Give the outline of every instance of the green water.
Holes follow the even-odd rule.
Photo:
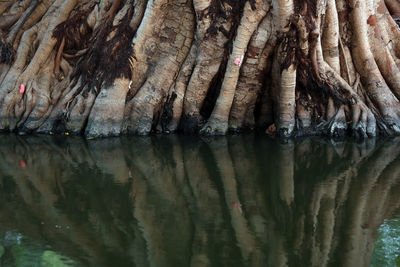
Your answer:
[[[316,138],[285,142],[255,135],[208,138],[177,136],[128,137],[89,141],[79,137],[21,137],[3,134],[0,138],[0,266],[245,266],[400,266],[400,139],[381,139],[358,143],[352,141],[338,142]]]

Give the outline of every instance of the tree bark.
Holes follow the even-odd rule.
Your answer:
[[[59,133],[84,134],[89,137],[117,136],[123,134],[147,135],[152,132],[179,132],[209,135],[223,135],[230,131],[238,132],[257,128],[286,137],[305,135],[354,136],[361,138],[379,135],[400,135],[400,30],[395,21],[400,15],[399,0],[360,1],[329,0],[325,1],[273,0],[123,0],[111,1],[22,0],[0,2],[0,130],[22,133]]]

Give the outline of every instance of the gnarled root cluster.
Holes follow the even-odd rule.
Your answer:
[[[258,128],[287,137],[300,135],[321,134],[333,136],[353,135],[362,138],[379,134],[395,135],[400,133],[400,31],[395,19],[400,16],[400,2],[396,0],[363,1],[359,0],[276,0],[172,0],[86,0],[82,1],[60,0],[26,0],[22,1],[1,1],[0,7],[0,130],[7,131],[48,133],[57,132],[84,133],[89,136],[114,136],[122,134],[146,135],[153,131],[169,133],[177,131],[213,135]]]

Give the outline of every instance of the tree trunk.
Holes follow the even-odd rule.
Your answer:
[[[327,0],[191,0],[86,0],[82,1],[62,0],[24,0],[20,1],[1,1],[0,6],[0,131],[14,131],[20,133],[45,133],[84,134],[89,137],[117,136],[123,134],[146,135],[154,131],[168,133],[180,131],[208,135],[218,135],[257,128],[286,137],[303,135],[354,136],[360,138],[371,136],[400,134],[400,30],[396,23],[400,13],[400,0],[361,1]]]

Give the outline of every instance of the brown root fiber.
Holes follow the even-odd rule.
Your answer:
[[[257,129],[286,137],[306,135],[353,136],[357,138],[365,138],[378,135],[400,135],[400,76],[397,72],[400,67],[400,30],[395,21],[400,15],[399,0],[361,1],[329,0],[325,1],[299,0],[117,0],[93,0],[75,1],[57,0],[52,1],[24,1],[19,4],[6,3],[0,10],[0,20],[3,26],[0,31],[0,130],[28,132],[70,131],[74,133],[85,133],[93,137],[126,134],[148,134],[155,131],[213,135]]]
[[[110,86],[116,78],[126,78],[131,79],[131,74],[130,61],[133,49],[132,46],[131,41],[135,33],[134,29],[130,28],[129,23],[133,13],[133,9],[129,9],[125,16],[118,25],[114,26],[112,24],[112,20],[107,21],[104,26],[94,33],[90,40],[87,41],[87,46],[80,47],[81,49],[89,47],[89,49],[83,57],[78,60],[76,69],[72,76],[73,79],[80,77],[82,78],[82,88],[87,84],[89,90],[94,90],[97,94],[103,84],[105,86]],[[114,35],[110,38],[109,38],[110,34]]]

